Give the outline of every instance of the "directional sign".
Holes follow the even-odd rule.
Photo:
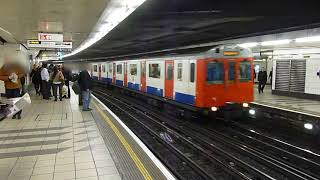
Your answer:
[[[55,42],[63,42],[63,34],[59,34],[45,33],[38,33],[38,40],[40,41]]]
[[[43,48],[58,49],[56,48],[65,49],[71,49],[72,47],[72,42],[50,42],[44,41],[32,40],[28,40],[27,42],[27,46],[30,48]]]

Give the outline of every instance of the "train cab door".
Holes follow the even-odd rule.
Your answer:
[[[173,60],[166,60],[165,63],[165,97],[168,98],[172,99],[173,97],[174,80],[173,75],[174,77],[174,64]]]
[[[225,61],[225,65],[226,69],[225,68],[227,75],[225,75],[225,93],[227,98],[226,101],[232,101],[236,98],[237,94],[238,93],[234,93],[237,92],[237,82],[236,78],[237,70],[237,65],[236,61],[231,60]]]
[[[146,92],[146,61],[141,61],[141,90],[142,92]]]
[[[124,86],[127,87],[128,80],[127,77],[127,62],[124,62]]]
[[[102,73],[102,66],[103,65],[99,64],[98,69],[98,80],[101,80],[102,79],[102,75],[101,77]]]
[[[113,63],[113,72],[112,81],[114,85],[116,82],[116,63]]]

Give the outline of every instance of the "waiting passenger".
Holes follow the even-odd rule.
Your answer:
[[[5,85],[5,89],[6,97],[9,98],[14,98],[19,97],[21,96],[20,91],[21,93],[21,87],[22,87],[20,79],[21,78],[24,76],[25,72],[24,73],[22,66],[21,68],[18,64],[12,63],[12,61],[11,60],[6,58],[5,60],[5,64],[1,67],[0,72],[0,80],[4,81]],[[21,119],[21,116],[22,110],[21,110],[14,115],[13,115],[12,119]]]
[[[53,71],[50,77],[51,82],[52,80],[53,89],[54,101],[57,101],[57,91],[59,88],[59,98],[61,102],[62,100],[62,88],[64,84],[64,77],[62,72],[58,66],[54,66]]]
[[[83,111],[90,111],[93,109],[89,108],[91,97],[92,83],[92,79],[89,73],[86,69],[84,65],[79,75],[78,83],[80,88],[82,98],[83,106]]]
[[[263,67],[261,71],[259,71],[258,76],[258,82],[259,80],[258,88],[259,94],[262,93],[263,93],[264,88],[266,84],[268,76],[266,71],[264,69]]]
[[[34,87],[37,95],[38,93],[40,96],[40,92],[41,78],[41,68],[37,66],[39,65],[34,64],[33,68],[30,74],[30,78],[32,79],[32,83],[34,84]]]
[[[41,88],[41,92],[43,96],[43,99],[49,100],[49,73],[47,68],[47,64],[43,64],[42,66],[41,75],[41,83],[42,81],[41,86],[42,84]]]
[[[68,90],[66,91],[68,91],[67,96],[67,98],[70,98],[71,97],[70,88],[70,82],[72,78],[71,75],[71,70],[70,72],[69,68],[63,66],[62,69],[63,74],[65,79],[64,83],[67,87]]]

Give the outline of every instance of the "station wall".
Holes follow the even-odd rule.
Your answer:
[[[276,62],[279,61],[289,60],[294,61],[305,60],[305,74],[304,91],[303,93],[312,98],[315,94],[319,99],[320,95],[320,48],[309,48],[307,49],[299,49],[281,50],[277,51],[273,65],[274,69],[276,69]],[[273,85],[272,90],[276,90],[275,86],[276,82],[275,80],[277,75],[274,71],[273,76]],[[293,83],[295,82],[290,82]]]
[[[320,72],[320,57],[317,57],[309,59],[306,62],[306,72],[305,89],[305,93],[312,94],[320,95],[320,75],[318,74],[316,74]]]

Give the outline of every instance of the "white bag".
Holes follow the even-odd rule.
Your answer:
[[[6,109],[7,113],[7,117],[9,118],[16,114],[17,112],[21,110],[26,106],[31,104],[31,100],[29,95],[30,94],[26,93],[21,97],[16,98],[2,99],[1,102],[2,103],[9,105]]]
[[[62,90],[62,97],[67,96],[68,89],[66,85],[63,85]]]

